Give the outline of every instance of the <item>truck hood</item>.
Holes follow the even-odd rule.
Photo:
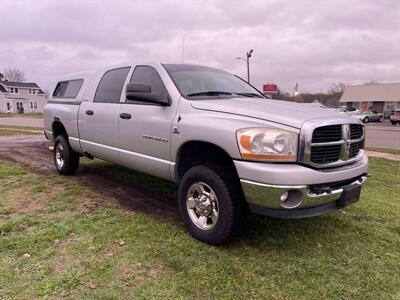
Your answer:
[[[246,116],[282,124],[300,129],[305,121],[318,118],[333,117],[339,118],[342,122],[354,120],[354,117],[339,113],[331,109],[321,107],[317,104],[303,103],[298,103],[268,99],[248,98],[231,98],[229,99],[201,100],[191,101],[192,107],[196,109]]]

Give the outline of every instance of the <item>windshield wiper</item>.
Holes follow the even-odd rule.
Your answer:
[[[249,92],[250,93],[246,93],[240,92],[239,93],[235,93],[233,94],[243,96],[249,97],[262,98],[266,98],[258,94]]]
[[[209,96],[226,95],[231,95],[233,94],[229,92],[219,91],[207,91],[203,92],[199,92],[193,93],[186,95],[187,97],[204,96]]]

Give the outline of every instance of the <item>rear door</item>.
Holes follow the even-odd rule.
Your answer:
[[[177,103],[172,101],[170,106],[164,106],[157,104],[147,102],[124,100],[120,107],[120,119],[118,127],[119,138],[120,158],[124,165],[137,170],[167,179],[170,179],[170,168],[173,164],[170,160],[170,151],[171,127],[172,121],[177,111]],[[151,66],[144,65],[135,67],[129,82],[140,83],[150,85],[152,92],[168,94],[167,90],[156,69]]]
[[[91,101],[83,101],[80,110],[79,127],[80,141],[82,149],[95,157],[109,161],[119,163],[118,138],[117,132],[118,128],[120,103],[123,86],[124,86],[130,67],[123,67],[106,71],[99,82]]]

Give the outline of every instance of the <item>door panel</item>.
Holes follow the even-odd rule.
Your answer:
[[[176,114],[177,108],[177,104],[172,102],[170,106],[163,106],[142,101],[131,101],[127,101],[121,104],[119,114],[131,115],[129,119],[120,117],[118,125],[120,156],[121,162],[128,167],[169,180],[170,178],[170,167],[174,164],[170,162],[170,149],[171,127],[172,121]],[[151,67],[143,66],[135,67],[131,80],[133,82],[151,85],[151,90],[159,94],[164,93],[168,94],[156,70]]]
[[[119,138],[120,158],[124,165],[133,169],[164,178],[168,180],[170,179],[169,169],[171,165],[170,160],[170,146],[171,124],[173,118],[175,114],[174,110],[170,107],[144,105],[130,104],[121,104],[120,109],[120,114],[124,113],[132,115],[130,119],[120,119],[118,126]]]
[[[112,149],[118,147],[118,136],[116,131],[118,127],[118,122],[119,120],[118,115],[120,107],[120,104],[116,103],[104,103],[82,102],[80,110],[79,130],[81,146],[84,151],[90,153],[92,156],[117,163],[119,162],[119,156],[118,149]],[[90,114],[91,111],[94,114]]]
[[[122,90],[126,80],[130,67],[123,67],[106,71],[99,82],[95,92],[91,97],[93,101],[86,101],[82,102],[79,114],[79,130],[81,146],[84,151],[96,157],[113,162],[119,163],[118,134],[117,134],[119,118],[119,113]]]

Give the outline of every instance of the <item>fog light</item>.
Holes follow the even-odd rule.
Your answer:
[[[301,191],[293,189],[290,190],[281,194],[280,198],[281,202],[280,206],[287,209],[291,209],[296,208],[302,204],[303,200],[303,195]]]
[[[287,200],[289,195],[288,192],[285,192],[281,194],[280,199],[281,203],[285,203]]]

